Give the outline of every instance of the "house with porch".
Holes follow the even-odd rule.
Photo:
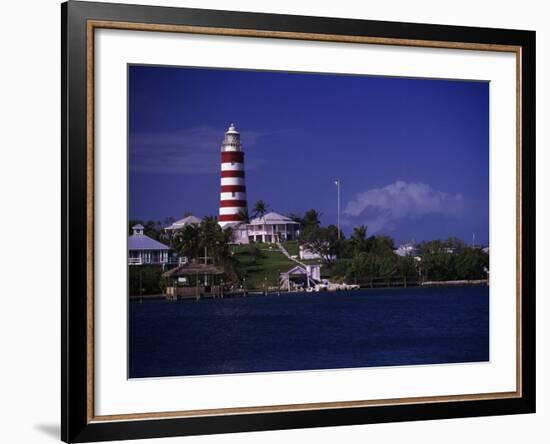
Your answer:
[[[133,234],[128,237],[128,265],[163,265],[168,263],[173,259],[171,249],[167,246],[159,242],[144,234],[144,226],[140,224],[132,226]]]
[[[263,216],[252,219],[247,225],[248,235],[249,241],[254,242],[272,243],[281,242],[289,240],[295,240],[299,234],[299,230],[300,224],[290,218],[274,212],[269,212]]]

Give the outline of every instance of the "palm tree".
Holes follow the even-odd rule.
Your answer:
[[[189,224],[176,231],[172,238],[172,247],[180,256],[184,256],[189,259],[193,259],[199,256],[200,252],[200,236],[201,230],[199,225]]]
[[[304,218],[300,215],[296,213],[290,213],[286,215],[288,217],[302,226],[304,225]]]
[[[250,221],[250,216],[248,210],[249,209],[245,207],[240,209],[238,214],[239,220],[246,224],[248,224]]]
[[[318,227],[321,225],[320,220],[321,213],[314,209],[309,209],[311,210],[306,211],[303,218],[303,225],[306,226]]]
[[[359,226],[354,228],[352,237],[355,239],[360,240],[366,240],[367,228],[365,225],[361,225]]]
[[[364,224],[354,228],[353,232],[350,238],[350,242],[353,248],[355,254],[362,252],[366,252],[368,243],[366,238],[367,232],[367,228]]]
[[[263,200],[259,200],[254,204],[253,213],[254,217],[256,217],[263,218],[267,212],[268,210],[268,206]]]
[[[200,241],[200,250],[206,253],[205,257],[210,257],[213,259],[213,263],[218,265],[223,264],[226,258],[230,256],[229,244],[232,237],[232,230],[229,226],[222,230],[215,217],[204,217],[200,226],[199,243]]]
[[[172,238],[172,234],[170,230],[167,230],[163,228],[159,231],[158,238],[159,241],[169,246],[170,246]]]

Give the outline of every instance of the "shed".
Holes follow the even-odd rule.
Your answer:
[[[173,300],[189,298],[199,299],[201,297],[223,297],[223,281],[221,278],[224,273],[224,269],[211,264],[207,264],[191,262],[179,266],[165,272],[162,276],[172,284],[166,287],[166,295],[167,299]]]

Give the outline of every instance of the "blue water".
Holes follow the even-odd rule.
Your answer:
[[[129,374],[130,378],[299,370],[348,368],[378,366],[473,362],[489,361],[489,291],[487,287],[447,287],[322,293],[251,296],[244,298],[173,302],[157,301],[131,302],[129,310]]]

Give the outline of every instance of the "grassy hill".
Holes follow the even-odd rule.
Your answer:
[[[237,262],[237,270],[239,275],[246,278],[246,287],[249,289],[263,289],[265,284],[269,287],[278,287],[279,273],[287,271],[296,265],[296,263],[287,258],[275,245],[271,247],[266,244],[252,244],[248,245],[237,245],[232,248],[234,258]],[[295,254],[289,250],[289,254]]]
[[[287,241],[282,243],[283,246],[288,252],[291,256],[299,256],[299,249],[298,242],[296,241]]]

